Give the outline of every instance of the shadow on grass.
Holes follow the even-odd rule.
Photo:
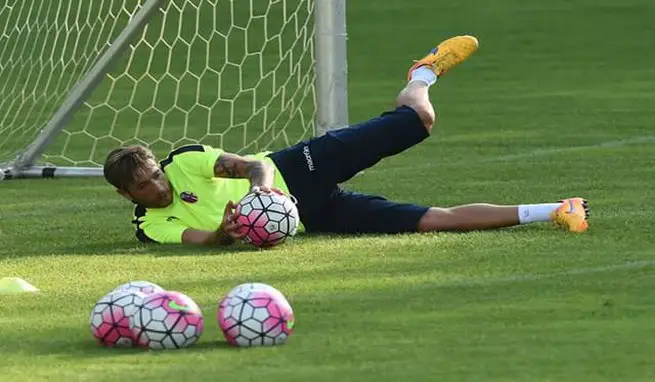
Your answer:
[[[61,248],[57,250],[63,254],[87,254],[94,253],[124,255],[127,254],[144,254],[157,257],[174,256],[222,255],[238,253],[251,253],[255,254],[273,250],[275,248],[265,249],[261,249],[245,243],[238,243],[228,246],[205,246],[185,244],[162,244],[152,243],[144,244],[125,241],[125,242],[110,244],[94,244]],[[309,236],[303,233],[293,238],[294,241],[301,241],[306,240]]]
[[[15,249],[7,253],[0,252],[0,259],[35,257],[56,255],[54,256],[69,255],[75,256],[80,255],[124,255],[173,256],[221,255],[233,253],[256,253],[261,251],[261,250],[245,244],[238,244],[227,247],[209,247],[186,245],[181,245],[140,244],[133,241],[126,241],[113,243],[70,245],[62,246],[52,246],[47,248]]]
[[[131,357],[141,354],[173,354],[170,352],[207,352],[219,350],[230,351],[236,351],[240,349],[232,346],[225,341],[213,340],[208,341],[206,340],[183,349],[170,349],[152,350],[135,347],[125,348],[112,348],[103,346],[91,339],[87,339],[79,341],[61,343],[54,341],[47,341],[33,340],[23,343],[23,351],[36,355],[47,355],[56,356],[60,355],[84,358]]]
[[[439,233],[420,234],[415,233],[388,235],[382,234],[343,234],[321,233],[308,233],[302,232],[287,243],[277,247],[265,249],[260,249],[244,243],[238,243],[228,246],[205,246],[178,244],[169,245],[152,243],[146,244],[139,243],[131,239],[103,243],[83,241],[76,244],[71,242],[52,242],[36,241],[33,246],[28,245],[7,250],[0,248],[0,260],[15,258],[23,258],[49,256],[100,256],[123,255],[165,257],[170,256],[217,256],[235,254],[250,254],[263,255],[280,250],[287,250],[291,248],[292,253],[303,252],[305,244],[315,248],[317,244],[321,245],[356,240],[363,240],[367,246],[379,239],[384,239],[388,237],[399,238],[416,236],[431,235],[439,235]],[[514,227],[498,230],[498,234],[511,234],[518,232],[529,235],[543,231],[544,226],[526,227]],[[476,231],[472,232],[448,232],[449,236],[463,236],[480,234],[484,231]],[[400,240],[398,245],[404,245]]]
[[[228,246],[205,246],[182,244],[161,244],[153,243],[143,244],[129,239],[116,242],[93,243],[88,241],[75,243],[69,242],[36,241],[34,245],[21,248],[13,248],[9,251],[0,250],[0,260],[11,258],[20,258],[46,256],[77,255],[125,255],[174,256],[223,255],[237,253],[263,253],[285,247],[287,244],[274,248],[262,249],[243,243],[238,243]],[[295,236],[291,241],[299,244],[311,240],[324,240],[345,239],[363,237],[367,235],[308,234],[303,232]]]
[[[228,344],[227,341],[220,341],[216,340],[214,341],[204,341],[194,345],[191,349],[199,351],[212,351],[217,349],[234,350],[232,351],[240,350],[240,348],[235,347]]]

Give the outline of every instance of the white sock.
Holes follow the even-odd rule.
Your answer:
[[[552,220],[551,215],[562,203],[545,203],[543,204],[537,204],[519,205],[518,210],[519,220],[520,224],[526,224],[536,222],[547,222]]]
[[[417,81],[424,82],[428,86],[433,85],[437,80],[437,76],[428,66],[422,66],[412,71],[411,78],[409,82]]]

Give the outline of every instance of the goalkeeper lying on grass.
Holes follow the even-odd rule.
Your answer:
[[[475,204],[446,208],[396,203],[380,197],[344,191],[338,185],[387,157],[400,153],[427,138],[435,122],[435,113],[428,96],[429,88],[446,72],[462,62],[477,50],[478,42],[473,36],[459,36],[444,41],[409,69],[407,86],[398,94],[395,109],[363,123],[337,130],[276,152],[243,157],[204,145],[190,145],[179,148],[158,164],[148,148],[138,146],[116,149],[109,154],[104,167],[104,175],[120,194],[136,204],[134,220],[137,238],[144,242],[208,244],[229,244],[240,237],[235,219],[235,203],[257,186],[261,192],[281,192],[295,196],[302,224],[307,232],[356,233],[390,233],[483,230],[536,222],[551,221],[573,232],[585,232],[588,226],[586,201],[577,197],[553,203],[506,206],[486,204]]]

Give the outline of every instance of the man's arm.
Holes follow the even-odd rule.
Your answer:
[[[210,245],[232,245],[236,240],[244,237],[247,231],[242,228],[241,224],[237,222],[237,216],[235,212],[236,207],[232,201],[230,201],[226,204],[221,224],[216,231],[208,231],[192,229],[186,229],[182,235],[182,242],[190,244]]]
[[[183,233],[182,238],[182,242],[186,244],[195,244],[211,246],[214,245],[230,245],[234,243],[235,239],[226,234],[221,231],[206,231],[191,229],[186,229]]]
[[[227,153],[222,153],[215,163],[214,168],[214,173],[216,177],[227,178],[232,178],[249,179],[251,184],[251,188],[257,187],[270,189],[273,185],[274,179],[274,168],[265,162],[260,160],[243,157],[235,154]]]

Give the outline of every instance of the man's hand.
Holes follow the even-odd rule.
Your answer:
[[[247,232],[247,227],[242,226],[237,220],[238,216],[234,202],[230,201],[225,206],[223,218],[219,228],[215,231],[207,231],[191,229],[187,229],[183,232],[182,239],[182,243],[206,245],[208,246],[219,245],[231,245],[237,240],[243,238]]]
[[[221,236],[230,238],[236,240],[243,238],[247,232],[247,228],[237,221],[238,215],[235,204],[229,200],[225,207],[222,221],[218,230]]]
[[[254,186],[251,191],[252,192],[259,194],[265,194],[274,193],[280,195],[285,195],[283,191],[279,189],[274,187],[258,186]]]

